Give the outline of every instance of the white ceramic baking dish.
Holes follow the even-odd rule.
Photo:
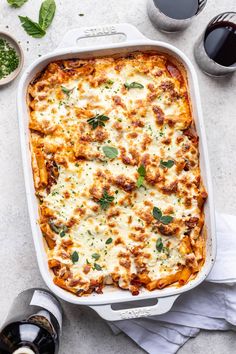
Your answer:
[[[193,66],[189,60],[180,50],[169,44],[162,42],[149,40],[145,37],[134,27],[128,24],[116,24],[97,27],[75,29],[68,32],[64,37],[59,47],[53,52],[45,55],[34,62],[24,73],[21,78],[18,89],[18,105],[19,123],[25,181],[29,212],[34,242],[39,266],[43,279],[51,291],[64,300],[79,305],[87,305],[94,309],[101,317],[110,321],[162,314],[169,311],[177,297],[183,293],[192,289],[201,283],[209,273],[214,262],[216,252],[215,229],[213,197],[210,171],[206,140],[201,107],[197,77]],[[29,147],[28,110],[26,102],[26,95],[28,84],[49,62],[60,59],[77,58],[87,58],[128,53],[140,50],[154,50],[172,55],[185,67],[187,74],[194,118],[198,134],[200,138],[200,160],[202,177],[209,196],[205,205],[207,242],[206,261],[196,278],[180,288],[167,288],[150,292],[143,289],[138,296],[132,296],[130,292],[112,287],[106,287],[103,294],[94,294],[84,297],[78,297],[60,288],[53,283],[53,278],[48,268],[44,242],[40,229],[37,223],[38,217],[38,202],[35,195],[31,165],[31,159]],[[125,41],[121,43],[103,44],[82,48],[78,43],[79,39],[90,37],[98,37],[125,34]],[[151,306],[150,299],[154,300],[155,304]]]

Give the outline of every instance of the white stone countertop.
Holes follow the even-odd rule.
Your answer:
[[[146,0],[57,0],[57,10],[55,18],[45,37],[41,39],[34,39],[28,36],[20,26],[18,15],[26,15],[36,20],[41,1],[37,0],[29,0],[21,9],[11,9],[8,5],[6,0],[0,0],[0,30],[8,31],[20,41],[25,54],[25,68],[41,55],[49,52],[56,48],[64,34],[70,29],[76,27],[100,25],[125,22],[135,25],[143,34],[152,39],[167,41],[184,51],[193,62],[198,72],[200,87],[213,179],[216,210],[236,214],[236,113],[236,75],[220,79],[214,79],[206,76],[199,71],[193,59],[193,44],[211,18],[221,12],[232,10],[236,11],[236,0],[209,0],[205,9],[186,32],[171,35],[163,34],[156,30],[150,22],[146,12]],[[21,291],[30,287],[43,287],[44,283],[39,272],[31,232],[26,202],[20,148],[16,106],[16,94],[18,79],[10,85],[0,89],[0,323],[2,323],[13,299]],[[114,336],[104,321],[100,318],[90,309],[64,303],[65,315],[63,336],[61,345],[60,354],[127,353],[143,353],[125,334]],[[207,352],[209,354],[230,354],[234,352],[236,347],[236,335],[232,332],[202,332],[198,337],[189,341],[184,347],[180,349],[179,354],[198,354]]]

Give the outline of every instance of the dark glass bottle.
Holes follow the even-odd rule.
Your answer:
[[[59,347],[59,340],[61,331],[62,319],[62,309],[58,300],[48,291],[44,289],[28,289],[17,296],[12,306],[5,322],[0,332],[0,354],[57,354]]]

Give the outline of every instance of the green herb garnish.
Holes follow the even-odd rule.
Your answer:
[[[137,171],[139,174],[139,176],[137,182],[137,186],[139,189],[142,185],[143,187],[144,178],[146,174],[146,170],[144,165],[140,165],[140,166]]]
[[[39,15],[39,21],[38,23],[30,19],[29,17],[25,16],[19,16],[22,26],[29,35],[35,38],[39,38],[43,37],[46,33],[46,30],[50,25],[53,19],[55,14],[56,6],[55,0],[44,0],[40,8]]]
[[[160,166],[163,168],[170,168],[174,165],[174,161],[172,160],[165,161],[161,160],[160,162]]]
[[[99,199],[98,202],[103,210],[105,210],[109,207],[110,203],[112,203],[114,199],[114,197],[109,195],[106,190],[105,190],[103,194],[102,198]]]
[[[45,30],[49,27],[53,20],[55,13],[56,9],[56,5],[54,0],[44,0],[42,4],[40,9],[39,16],[39,24],[42,29]]]
[[[115,148],[111,146],[103,146],[102,148],[103,152],[107,158],[108,157],[110,159],[115,159],[113,158],[117,157],[118,153],[118,150]]]
[[[7,0],[8,4],[13,7],[18,8],[22,6],[22,5],[28,1],[29,0]]]
[[[79,258],[79,256],[77,252],[78,251],[74,251],[71,256],[71,259],[74,265],[76,262],[78,262]]]
[[[166,225],[173,221],[173,217],[169,215],[164,215],[163,217],[162,212],[159,208],[155,207],[153,209],[153,217],[157,220],[161,222],[161,223]]]
[[[156,248],[158,252],[161,252],[163,249],[163,244],[162,239],[163,238],[159,237],[156,242]]]
[[[4,78],[12,72],[18,67],[19,63],[19,57],[15,49],[10,46],[7,41],[1,38],[0,39],[0,79]]]
[[[59,226],[55,225],[53,221],[50,220],[48,223],[52,231],[58,234],[60,234],[61,237],[64,237],[66,233],[67,231],[68,233],[68,227],[65,225]]]
[[[104,122],[109,120],[110,118],[102,114],[96,114],[95,116],[87,120],[88,124],[91,125],[92,129],[95,129],[99,126],[105,126],[105,123]]]
[[[74,89],[75,88],[69,89],[64,86],[61,86],[61,89],[64,94],[67,95],[68,98],[72,92]]]
[[[124,85],[128,90],[134,88],[136,88],[141,89],[145,87],[141,84],[136,82],[131,82],[133,83],[128,84],[130,83],[125,83]]]
[[[101,271],[102,269],[102,268],[99,264],[95,263],[94,262],[94,267],[97,271]]]
[[[109,244],[112,243],[113,239],[112,238],[108,238],[105,243],[105,244]]]
[[[92,259],[93,257],[96,261],[97,260],[101,257],[100,256],[98,253],[94,253],[93,255],[92,253]]]
[[[19,18],[21,22],[22,26],[27,33],[31,36],[35,38],[41,38],[46,34],[45,30],[42,29],[39,25],[39,24],[33,21],[28,17],[27,16],[23,17],[24,16],[19,16]]]

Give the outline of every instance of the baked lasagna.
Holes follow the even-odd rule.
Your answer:
[[[46,242],[49,269],[51,269],[55,284],[79,296],[102,292],[105,286],[113,286],[128,290],[135,296],[145,289],[150,291],[168,286],[180,287],[195,277],[203,265],[205,256],[204,219],[203,206],[207,195],[200,178],[198,140],[192,115],[186,74],[181,65],[169,56],[154,52],[136,52],[126,56],[89,59],[60,60],[51,63],[30,84],[28,90],[29,122],[32,165],[36,195],[39,201],[39,224]]]

